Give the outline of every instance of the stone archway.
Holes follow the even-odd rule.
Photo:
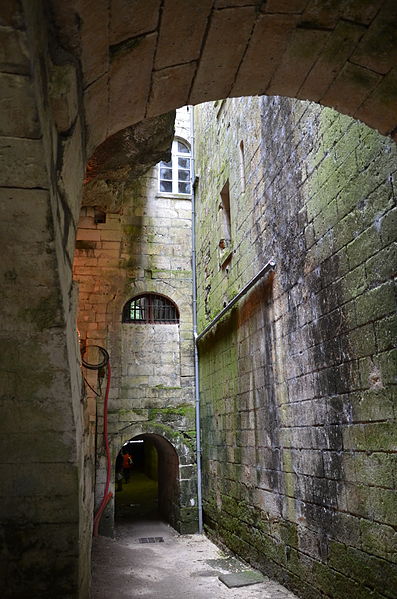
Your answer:
[[[162,519],[171,524],[174,528],[178,528],[179,515],[180,511],[180,488],[179,465],[179,458],[173,445],[162,436],[150,433],[145,433],[141,435],[133,437],[129,443],[142,441],[145,454],[145,459],[143,464],[138,464],[138,460],[140,445],[132,446],[132,453],[134,461],[134,469],[140,467],[143,471],[157,481],[157,490],[158,512]],[[147,457],[155,464],[147,463]],[[150,456],[147,455],[150,449]]]
[[[166,426],[150,423],[139,426],[134,425],[126,429],[120,434],[115,434],[112,441],[113,449],[117,453],[118,449],[131,440],[141,439],[150,443],[155,447],[158,457],[158,503],[160,515],[180,533],[192,533],[197,531],[197,523],[198,517],[197,513],[196,480],[196,462],[193,449],[188,444],[182,435]],[[113,514],[113,506],[110,506],[110,513]]]
[[[196,3],[177,1],[126,2],[122,0],[103,1],[94,7],[84,0],[80,2],[52,3],[62,44],[81,59],[90,151],[112,134],[145,118],[159,115],[180,106],[228,97],[262,94],[287,96],[315,101],[361,120],[385,134],[392,134],[397,124],[394,107],[397,95],[395,66],[397,46],[394,34],[397,15],[395,3],[389,1],[323,3],[305,0],[290,2],[280,0],[237,2],[233,0],[206,0]]]

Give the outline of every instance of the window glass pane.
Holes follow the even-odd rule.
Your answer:
[[[179,141],[178,142],[178,152],[181,153],[190,153],[189,149],[186,145]]]
[[[188,158],[178,158],[178,166],[185,169],[190,169],[190,159]]]
[[[190,171],[186,170],[180,170],[182,169],[178,170],[178,179],[181,181],[189,181],[190,177]]]
[[[168,180],[172,180],[172,170],[168,168],[161,168],[160,173],[160,178],[163,179]]]
[[[133,320],[144,320],[145,318],[145,298],[140,298],[136,300],[131,302],[130,307],[130,319]]]
[[[161,167],[167,167],[172,168],[172,160],[168,161],[170,162],[161,161],[160,164]]]
[[[178,182],[178,192],[181,193],[190,194],[190,183],[188,183]]]
[[[160,181],[160,191],[167,192],[171,192],[172,190],[172,181]]]

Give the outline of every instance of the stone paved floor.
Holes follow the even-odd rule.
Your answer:
[[[100,537],[94,539],[93,556],[93,578],[92,599],[133,599],[142,597],[148,599],[298,599],[293,594],[280,585],[266,578],[264,582],[240,588],[228,588],[217,578],[220,574],[236,570],[236,561],[227,559],[224,553],[203,535],[180,535],[168,525],[158,520],[141,520],[133,522],[123,521],[118,525],[115,539]],[[138,538],[143,537],[161,537],[165,538],[163,543],[140,544]]]

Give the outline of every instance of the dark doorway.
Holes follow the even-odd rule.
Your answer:
[[[175,527],[178,519],[179,509],[179,461],[175,449],[164,437],[152,434],[144,434],[128,440],[122,447],[116,460],[115,469],[115,524],[145,520],[163,520]],[[132,463],[128,463],[130,455]]]

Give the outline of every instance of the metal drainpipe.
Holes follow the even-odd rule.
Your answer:
[[[197,490],[198,512],[198,531],[201,535],[203,531],[202,489],[201,451],[201,435],[200,412],[199,368],[198,355],[198,346],[196,341],[197,335],[197,297],[196,274],[196,251],[195,228],[195,219],[196,215],[195,206],[195,186],[196,186],[194,149],[194,109],[191,105],[190,123],[191,131],[191,152],[192,162],[191,166],[192,188],[192,287],[193,309],[193,326],[194,348],[194,362],[196,425],[196,451],[197,473]]]

